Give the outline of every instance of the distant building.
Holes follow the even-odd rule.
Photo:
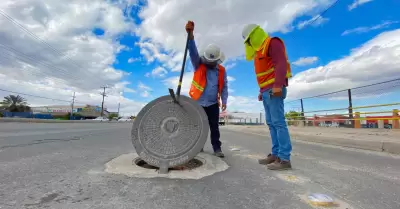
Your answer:
[[[314,126],[347,126],[351,124],[351,123],[350,117],[339,114],[335,114],[331,115],[321,116],[316,116],[312,118],[307,118],[307,121],[309,121],[309,123],[312,121],[312,124]],[[311,125],[311,124],[307,124],[307,125]]]
[[[71,113],[71,106],[61,105],[55,105],[53,106],[49,106],[31,107],[33,113],[35,114],[39,113],[44,114],[50,114],[54,116],[62,116]],[[95,118],[101,116],[101,107],[97,106],[86,105],[84,106],[74,106],[73,113],[79,114],[81,116],[85,118]],[[109,113],[106,108],[105,110],[104,108],[103,115],[103,116],[107,117]]]

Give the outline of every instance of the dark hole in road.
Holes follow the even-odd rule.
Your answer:
[[[203,165],[203,162],[197,159],[193,159],[191,160],[185,164],[169,168],[170,172],[172,170],[180,171],[185,170],[189,170],[197,168]],[[135,160],[134,158],[134,163],[138,166],[148,169],[153,169],[158,170],[159,168],[148,164],[143,160],[140,158],[136,158]]]

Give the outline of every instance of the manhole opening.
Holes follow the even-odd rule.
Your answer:
[[[199,167],[203,165],[203,161],[197,159],[193,159],[188,162],[182,165],[169,168],[169,171],[176,170],[176,171],[191,170]],[[139,157],[135,159],[134,162],[137,166],[148,169],[153,169],[158,170],[159,168],[148,164],[143,160]]]

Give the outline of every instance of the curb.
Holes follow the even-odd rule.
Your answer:
[[[103,122],[101,121],[83,120],[64,120],[46,119],[41,119],[23,118],[0,118],[0,123],[3,122],[10,122],[29,123],[129,123],[134,121],[126,121],[122,122],[114,121],[107,121]]]
[[[400,143],[395,142],[375,141],[350,140],[341,138],[325,137],[306,136],[294,133],[290,133],[293,141],[309,142],[323,144],[331,145],[341,147],[352,148],[364,150],[383,152],[400,155]],[[256,133],[243,130],[236,130],[227,128],[225,130],[256,135],[265,136],[269,137],[269,135],[265,133]]]

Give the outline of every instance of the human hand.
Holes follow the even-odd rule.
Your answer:
[[[262,101],[263,100],[262,95],[262,93],[259,93],[258,97],[258,101]]]
[[[282,92],[282,88],[272,88],[272,95],[275,96],[282,96],[283,95]]]
[[[222,111],[225,111],[227,109],[227,105],[226,104],[222,104]]]
[[[189,33],[193,33],[194,29],[194,22],[192,21],[188,21],[185,27],[186,31]]]

